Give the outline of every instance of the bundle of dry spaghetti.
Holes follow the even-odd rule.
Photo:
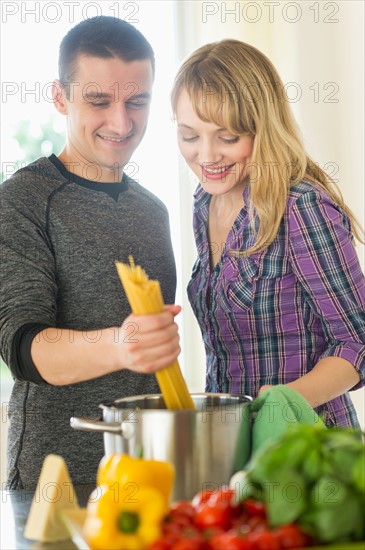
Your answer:
[[[139,265],[135,265],[132,257],[129,257],[130,265],[125,264],[120,262],[116,262],[117,270],[133,313],[139,315],[158,313],[163,310],[164,304],[160,287],[159,281],[155,280],[150,280],[144,270]],[[188,390],[177,359],[172,365],[156,372],[156,377],[167,408],[170,409],[195,409],[194,403]]]

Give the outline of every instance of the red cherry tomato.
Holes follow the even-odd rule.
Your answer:
[[[247,538],[253,546],[254,550],[281,550],[280,544],[278,540],[273,532],[268,530],[258,530],[248,534]]]
[[[298,525],[294,524],[286,525],[277,528],[274,532],[274,536],[278,539],[279,543],[281,549],[288,549],[303,548],[307,546],[311,543],[311,538],[302,531]]]
[[[213,489],[207,489],[199,492],[193,497],[192,502],[191,502],[194,508],[198,507],[202,504],[206,503],[214,491]]]
[[[192,505],[189,501],[180,501],[173,505],[172,506],[169,513],[165,518],[162,526],[164,534],[167,534],[179,536],[184,529],[193,527],[194,521],[195,510]]]
[[[206,547],[206,541],[203,535],[198,530],[192,529],[188,529],[183,532],[180,537],[173,545],[171,550],[204,550]]]
[[[252,499],[246,499],[243,504],[249,518],[250,517],[255,517],[266,518],[266,507],[264,503],[259,501],[256,501]]]
[[[230,530],[217,535],[211,539],[209,543],[212,550],[254,550],[254,547],[249,540],[245,537],[241,536],[234,530]]]
[[[235,490],[228,487],[223,487],[218,490],[212,492],[207,502],[210,504],[218,504],[221,506],[228,506],[233,507],[234,498],[235,494]]]
[[[228,529],[231,522],[231,517],[229,508],[223,507],[211,506],[207,504],[202,506],[197,512],[195,516],[195,523],[200,529],[204,529],[212,527],[220,527],[224,529]]]
[[[160,538],[158,539],[150,545],[149,544],[148,550],[171,550],[173,546],[173,545],[177,540],[176,536],[172,536],[165,534]]]
[[[194,519],[195,524],[201,529],[212,527],[219,527],[225,529],[229,529],[232,523],[234,512],[233,499],[235,494],[234,490],[227,488],[222,488],[216,491],[213,491],[207,501],[198,505],[196,508],[196,513]]]
[[[212,527],[204,528],[205,529],[201,530],[202,533],[204,538],[207,542],[209,548],[209,541],[215,537],[216,536],[225,532],[224,529],[214,526]]]
[[[183,517],[188,519],[192,524],[194,515],[195,515],[196,511],[191,502],[187,501],[180,501],[172,505],[168,516],[173,520],[175,520],[175,518],[179,518]]]
[[[179,534],[183,529],[192,527],[192,519],[187,516],[181,515],[169,516],[164,520],[162,528],[164,533],[169,533],[173,534],[174,533]]]

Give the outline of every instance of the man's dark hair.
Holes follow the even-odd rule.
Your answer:
[[[72,81],[76,68],[76,58],[81,54],[104,58],[119,58],[126,62],[137,60],[150,59],[153,73],[155,72],[155,63],[154,52],[150,44],[141,32],[126,21],[110,16],[99,16],[87,19],[74,26],[65,36],[60,44],[59,55],[59,80],[65,85]]]

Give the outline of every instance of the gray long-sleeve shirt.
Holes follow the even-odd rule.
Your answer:
[[[15,174],[0,187],[1,213],[1,255],[0,348],[2,357],[11,370],[15,362],[14,337],[23,326],[35,324],[86,331],[121,325],[130,308],[115,268],[115,260],[127,262],[130,254],[146,271],[150,278],[160,280],[165,303],[174,303],[176,277],[167,210],[160,200],[132,179],[124,176],[125,188],[115,200],[106,193],[91,189],[69,180],[46,158],[41,158]],[[44,458],[49,452],[64,456],[74,483],[94,483],[97,466],[103,454],[103,439],[101,434],[76,431],[70,427],[70,417],[75,416],[100,417],[100,402],[126,396],[159,392],[155,376],[138,374],[125,370],[96,379],[66,386],[54,386],[44,383],[37,384],[24,380],[15,380],[9,405],[8,486],[31,488],[36,485]]]

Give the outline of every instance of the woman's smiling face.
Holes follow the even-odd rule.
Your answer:
[[[178,99],[176,109],[176,116],[178,131],[178,145],[181,153],[190,168],[198,178],[206,192],[212,195],[218,195],[228,193],[239,186],[244,186],[244,182],[248,174],[247,167],[253,150],[254,138],[248,135],[240,136],[235,135],[213,123],[205,122],[199,118],[194,110],[193,105],[187,91],[183,88]]]

